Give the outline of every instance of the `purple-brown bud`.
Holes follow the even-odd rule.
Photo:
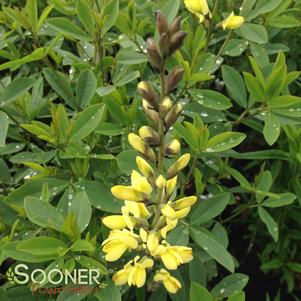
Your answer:
[[[170,39],[167,33],[163,33],[160,38],[159,43],[159,45],[160,51],[163,57],[166,57],[164,56],[168,55],[170,45],[169,41]]]
[[[167,115],[165,119],[166,128],[168,129],[169,128],[174,124],[180,115],[182,110],[182,108],[181,104],[177,103],[172,107],[170,111]]]
[[[175,89],[176,89],[184,74],[184,69],[177,67],[175,67],[169,74],[166,83],[166,90],[168,95],[171,92]]]
[[[152,127],[148,126],[142,126],[139,130],[139,135],[143,140],[151,145],[158,145],[160,141],[160,137],[159,135]]]
[[[150,82],[144,81],[143,81],[139,83],[137,89],[138,93],[141,97],[149,102],[151,106],[155,107],[158,101],[158,97],[155,91],[149,83]]]
[[[175,34],[175,33],[179,32],[181,23],[181,18],[179,15],[178,17],[174,19],[173,23],[171,24],[170,31],[171,35]]]
[[[163,70],[163,60],[162,56],[159,51],[156,44],[155,43],[152,39],[148,39],[147,42],[147,47],[146,47],[150,63],[155,68],[160,72],[164,71]]]
[[[158,11],[157,16],[157,28],[160,35],[162,35],[164,33],[168,33],[169,29],[168,23],[165,15],[160,11]]]
[[[172,54],[178,50],[181,47],[186,36],[187,35],[186,32],[184,32],[180,31],[172,35],[171,39],[170,40],[170,54]]]

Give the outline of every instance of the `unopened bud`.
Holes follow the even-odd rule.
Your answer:
[[[168,23],[165,15],[160,11],[158,11],[157,14],[157,28],[160,35],[162,35],[164,33],[168,33],[169,29]]]
[[[178,103],[176,104],[175,104],[167,115],[165,119],[166,127],[169,128],[175,123],[179,116],[182,110],[182,105]]]
[[[148,118],[153,121],[153,122],[157,124],[160,120],[160,118],[159,113],[155,110],[154,109],[146,100],[143,100],[143,109]]]
[[[133,134],[135,133],[130,133],[128,136],[128,138],[129,142],[133,148],[142,154],[148,159],[152,161],[154,161],[156,160],[156,156],[152,149],[137,135]]]
[[[159,45],[160,51],[163,57],[166,57],[164,56],[168,55],[170,45],[169,41],[170,39],[168,35],[169,34],[163,33],[160,38],[159,41]]]
[[[168,180],[166,184],[166,189],[167,197],[169,198],[173,193],[176,187],[177,181],[177,176],[175,176],[175,177]]]
[[[138,90],[137,90],[140,96],[146,100],[153,106],[155,107],[157,103],[158,97],[156,93],[150,84],[146,81],[143,81],[138,84]]]
[[[181,23],[181,18],[179,15],[173,22],[171,26],[171,35],[175,34],[175,33],[179,32]]]
[[[184,69],[177,67],[175,67],[169,74],[166,83],[166,93],[168,94],[176,88],[181,80],[184,74]]]
[[[163,59],[159,51],[158,50],[157,46],[152,39],[148,39],[147,42],[147,47],[146,47],[150,63],[155,68],[160,72],[164,71],[163,70]]]
[[[183,155],[169,168],[167,173],[168,179],[170,179],[174,177],[183,169],[188,165],[190,159],[190,155],[191,154],[187,153]]]
[[[165,97],[160,104],[160,109],[159,107],[160,113],[163,117],[164,116],[169,112],[172,106],[172,104],[173,104],[171,99],[169,98],[171,97]]]
[[[180,31],[172,35],[171,39],[170,40],[170,55],[177,51],[182,45],[185,38],[187,34],[184,32]]]
[[[143,175],[147,178],[149,182],[154,182],[155,178],[155,174],[153,168],[142,158],[138,156],[136,158],[136,162],[139,169]]]
[[[168,144],[165,149],[165,154],[169,155],[174,154],[176,154],[180,152],[181,148],[180,142],[176,139],[175,139],[171,141],[172,142]]]
[[[160,189],[161,189],[165,188],[166,184],[166,180],[161,174],[158,178],[157,176],[156,182],[156,186]]]
[[[160,141],[160,137],[158,133],[155,130],[148,126],[142,126],[139,130],[139,134],[140,136],[144,141],[153,145],[158,145]]]

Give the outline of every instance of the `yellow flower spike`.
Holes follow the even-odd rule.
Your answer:
[[[136,150],[141,153],[152,161],[155,161],[156,159],[155,153],[153,151],[139,136],[133,133],[130,133],[128,136],[128,140],[132,147]]]
[[[143,200],[145,197],[144,193],[143,193],[140,191],[131,187],[120,185],[118,185],[111,188],[111,190],[112,194],[117,198],[123,200],[135,201],[136,202],[143,201]]]
[[[169,179],[174,177],[176,175],[183,169],[188,165],[190,159],[190,155],[191,154],[187,153],[183,155],[169,168],[169,169],[167,173]]]
[[[154,281],[157,282],[162,282],[167,291],[172,294],[176,294],[178,291],[182,286],[181,284],[175,277],[171,276],[169,272],[164,269],[159,270],[161,271],[157,271],[154,277]]]
[[[165,188],[167,180],[166,182],[166,179],[161,175],[157,177],[156,182],[156,186],[160,189],[161,189]]]
[[[180,152],[181,148],[180,142],[176,139],[172,140],[166,147],[165,152],[167,154],[176,154]]]
[[[148,236],[147,241],[147,247],[151,254],[158,248],[159,244],[159,237],[157,232],[153,231],[151,231]]]
[[[137,171],[133,170],[131,174],[131,183],[133,188],[142,193],[146,196],[149,197],[152,191],[152,187],[149,183],[146,178],[140,175]]]
[[[176,187],[177,181],[177,176],[176,176],[171,179],[167,181],[166,188],[166,192],[169,198],[170,195],[171,196],[174,191]]]
[[[189,197],[185,197],[181,199],[180,199],[173,203],[173,208],[176,210],[180,210],[189,207],[193,206],[197,200],[197,197],[195,196],[191,196]]]
[[[203,22],[204,18],[204,16],[209,15],[209,17],[211,17],[209,8],[206,0],[185,0],[184,2],[186,7],[190,12],[194,14],[199,18],[199,22]]]
[[[120,230],[127,227],[127,225],[123,217],[124,216],[118,215],[110,215],[112,216],[108,216],[102,219],[102,223],[107,227],[113,230]]]
[[[233,11],[224,21],[222,21],[221,25],[223,29],[224,30],[229,29],[231,30],[239,28],[245,21],[244,17],[240,16],[235,16]]]
[[[128,249],[136,249],[138,246],[138,242],[136,238],[139,238],[139,236],[129,231],[124,229],[125,230],[112,230],[110,233],[108,238],[102,243],[103,247],[103,252],[106,253],[105,259],[110,262],[118,260]]]
[[[146,178],[150,178],[151,179],[155,177],[155,174],[153,168],[141,157],[137,156],[136,158],[136,162],[138,167],[141,172]]]

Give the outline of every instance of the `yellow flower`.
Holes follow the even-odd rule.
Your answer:
[[[112,194],[117,198],[122,200],[137,201],[143,201],[143,200],[145,196],[143,193],[129,186],[118,185],[111,188],[111,190]]]
[[[222,27],[224,30],[229,29],[231,30],[239,28],[244,22],[245,21],[244,17],[240,16],[235,16],[233,11],[225,20],[221,23]]]
[[[197,197],[195,196],[191,196],[189,197],[185,197],[174,202],[174,206],[173,206],[175,210],[180,210],[189,207],[193,206],[197,200]]]
[[[172,140],[166,148],[166,153],[169,154],[176,154],[180,152],[181,148],[180,142],[176,139]]]
[[[205,16],[209,14],[210,17],[210,11],[206,0],[185,0],[185,5],[188,10],[199,18],[199,22],[203,22]]]
[[[159,256],[161,259],[165,267],[170,270],[175,270],[177,269],[179,265],[186,263],[192,260],[193,258],[192,253],[192,249],[188,247],[180,246],[170,246],[165,242],[166,246],[164,245],[159,245],[156,250],[154,254],[154,256]]]
[[[136,162],[139,169],[143,175],[147,178],[153,178],[155,176],[153,168],[141,157],[137,156],[136,158]]]
[[[103,252],[106,253],[105,260],[110,262],[118,260],[128,249],[136,249],[138,246],[138,242],[136,238],[139,238],[139,236],[129,231],[124,229],[125,230],[114,230],[110,232],[108,239],[107,239],[102,243],[103,247]]]
[[[161,210],[161,213],[166,217],[172,220],[181,219],[187,216],[190,210],[190,207],[187,207],[179,210],[175,210],[171,205],[171,203],[164,205]]]
[[[160,231],[161,236],[164,238],[166,238],[168,232],[172,230],[177,226],[178,222],[178,220],[177,219],[173,220],[169,219],[166,219],[167,225],[163,227]]]
[[[187,153],[183,155],[169,168],[167,173],[169,178],[171,178],[173,177],[188,165],[190,159],[190,155],[191,154]]]
[[[137,135],[133,133],[129,133],[128,138],[129,142],[133,148],[144,155],[151,160],[155,162],[156,158],[155,154],[151,148]]]
[[[139,203],[130,201],[125,201],[125,206],[130,213],[136,218],[141,218],[143,219],[149,216],[150,214],[148,210],[144,204],[143,203]]]
[[[155,231],[151,231],[148,236],[147,241],[147,247],[151,254],[154,252],[155,252],[159,245],[159,236],[157,232]]]
[[[127,225],[122,215],[112,215],[110,216],[104,217],[102,221],[104,225],[111,229],[116,230],[120,230],[126,227]]]
[[[131,186],[148,197],[149,197],[152,191],[152,187],[147,180],[146,177],[141,176],[137,171],[133,170],[131,176]]]
[[[156,186],[160,189],[161,189],[165,188],[166,184],[166,180],[161,174],[156,180]]]
[[[156,274],[154,278],[154,281],[158,282],[161,281],[169,293],[176,294],[178,291],[182,286],[181,284],[175,277],[171,276],[169,272],[164,269],[160,269],[162,270],[156,272]]]
[[[140,257],[136,256],[134,260],[134,266],[132,265],[133,261],[131,261],[127,264],[124,267],[124,268],[113,275],[112,279],[116,285],[123,285],[127,283],[128,283],[129,286],[137,286],[138,288],[142,287],[145,283],[146,277],[146,269],[151,268],[154,264],[153,260],[147,257],[142,258],[139,262]]]
[[[177,181],[177,176],[176,176],[171,179],[167,181],[166,188],[166,192],[169,198],[172,195],[176,187]]]

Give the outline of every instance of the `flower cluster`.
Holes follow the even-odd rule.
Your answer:
[[[177,198],[177,180],[179,172],[188,165],[191,155],[187,153],[180,156],[181,146],[179,140],[170,138],[169,130],[181,114],[182,106],[172,99],[171,92],[175,90],[182,78],[184,71],[177,67],[170,71],[166,78],[165,73],[165,60],[182,45],[186,33],[180,31],[180,19],[176,18],[172,24],[168,24],[166,17],[159,11],[157,17],[157,28],[160,36],[157,44],[151,38],[147,42],[147,49],[150,62],[155,72],[159,73],[161,89],[160,96],[155,87],[146,81],[140,82],[137,89],[138,93],[142,98],[142,103],[144,111],[149,120],[149,125],[140,127],[138,134],[132,133],[128,135],[129,144],[141,154],[136,157],[137,170],[131,172],[131,186],[119,185],[112,187],[111,191],[114,196],[124,202],[120,215],[113,215],[103,218],[103,224],[112,230],[103,244],[103,250],[107,262],[115,262],[125,255],[129,255],[132,259],[120,270],[114,274],[112,278],[116,285],[144,286],[146,282],[148,273],[152,275],[153,282],[161,282],[170,293],[176,293],[181,286],[180,282],[171,275],[169,271],[176,270],[179,266],[193,260],[191,247],[170,245],[166,235],[178,225],[179,220],[187,216],[191,208],[198,199],[194,196]],[[174,162],[168,167],[165,161],[167,157]]]
[[[208,5],[207,0],[185,0],[184,2],[186,7],[190,12],[198,17],[200,23],[204,21],[207,15],[210,19],[211,17],[211,13]],[[244,22],[244,17],[240,16],[235,16],[233,11],[225,20],[220,23],[220,25],[224,30],[228,29],[231,30],[239,28]]]

